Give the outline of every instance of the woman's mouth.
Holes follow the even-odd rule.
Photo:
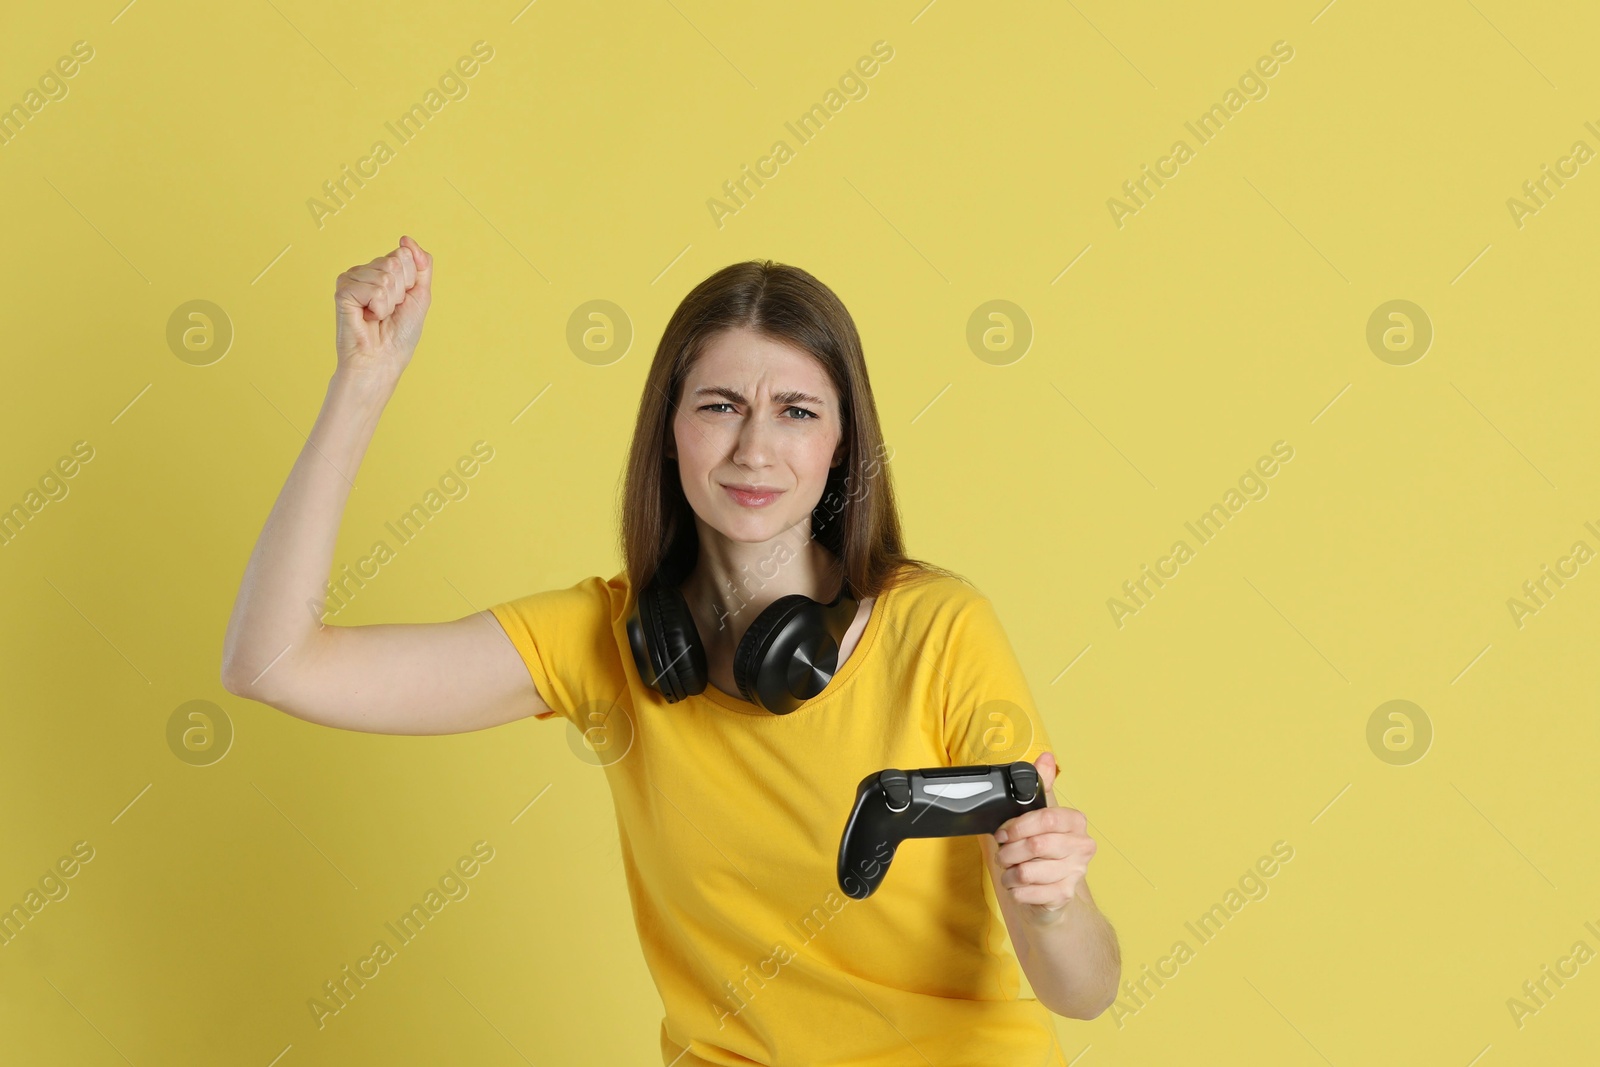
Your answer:
[[[782,490],[762,486],[740,487],[722,485],[726,492],[739,504],[746,507],[763,507],[773,502],[782,494]]]

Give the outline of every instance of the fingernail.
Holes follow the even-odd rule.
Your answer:
[[[1006,830],[1001,829],[996,831],[995,836],[997,841],[1003,843],[1008,840],[1008,834]]]

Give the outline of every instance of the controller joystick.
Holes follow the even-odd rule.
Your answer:
[[[909,806],[911,798],[911,788],[909,776],[903,771],[890,769],[880,772],[877,777],[886,799],[888,810],[895,813],[906,810]]]
[[[1016,815],[1049,805],[1035,766],[1025,760],[1007,764],[925,768],[908,772],[894,767],[867,775],[859,784],[855,801],[841,838],[836,875],[841,889],[852,899],[865,899],[878,888],[900,843],[911,838],[953,837],[992,833]]]
[[[1009,766],[1007,777],[1007,783],[1012,799],[1021,804],[1029,804],[1039,791],[1039,780],[1036,768],[1031,763],[1019,762]]]

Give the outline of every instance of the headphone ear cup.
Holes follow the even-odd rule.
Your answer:
[[[707,684],[708,671],[704,650],[691,614],[680,590],[669,587],[656,590],[647,600],[649,608],[646,626],[656,654],[659,658],[658,689],[672,702],[703,692]]]
[[[767,680],[772,683],[763,687],[761,673],[764,666],[768,666],[762,655],[771,634],[801,612],[818,610],[815,602],[798,593],[777,599],[753,621],[742,638],[735,654],[734,677],[743,698],[777,714],[786,714],[799,704],[789,693],[791,663],[770,663],[770,670],[781,672],[777,678]],[[782,690],[789,698],[790,706],[782,708],[768,707],[761,697],[762,691]],[[824,632],[819,616],[808,629],[820,633]]]
[[[762,612],[747,629],[736,649],[733,667],[733,675],[741,696],[747,701],[759,703],[755,694],[758,688],[756,675],[759,664],[755,659],[768,633],[780,619],[782,614],[776,602]]]

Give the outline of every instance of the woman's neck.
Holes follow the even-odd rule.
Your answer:
[[[733,645],[762,610],[785,595],[800,594],[823,603],[831,602],[841,589],[843,576],[838,558],[798,526],[760,545],[730,541],[713,530],[701,528],[698,560],[680,589],[705,640]]]

